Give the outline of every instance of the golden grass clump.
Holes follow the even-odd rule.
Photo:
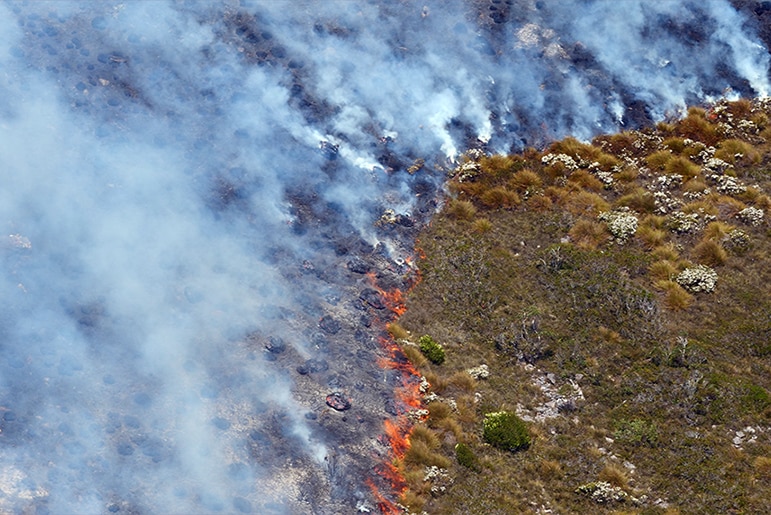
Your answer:
[[[633,191],[622,196],[615,202],[616,206],[624,206],[641,213],[651,213],[656,210],[655,198],[649,191],[642,187],[636,187]]]
[[[728,260],[728,255],[721,245],[713,240],[705,238],[693,248],[692,253],[694,260],[701,264],[713,267],[724,264]]]
[[[472,202],[463,200],[453,199],[448,204],[445,210],[449,216],[458,220],[464,220],[469,221],[473,219],[477,213],[477,209]]]
[[[478,233],[486,233],[492,230],[493,224],[489,219],[485,218],[481,218],[474,221],[472,225],[474,231]]]
[[[667,231],[646,225],[639,225],[635,235],[638,238],[650,249],[658,247],[662,245],[666,242],[668,235]]]
[[[583,189],[596,192],[602,191],[604,187],[603,183],[596,177],[585,170],[575,170],[568,178],[568,182],[577,187]]]
[[[430,370],[426,370],[423,375],[431,386],[430,390],[435,393],[439,394],[443,393],[446,389],[448,385],[447,380],[443,377]]]
[[[570,195],[563,199],[563,204],[568,211],[575,215],[585,215],[595,217],[600,213],[610,209],[609,203],[601,196],[595,193],[582,190]]]
[[[686,180],[698,176],[700,172],[700,167],[686,158],[682,157],[675,157],[666,164],[665,168],[666,174],[679,174]]]
[[[625,469],[615,464],[608,464],[599,472],[598,479],[601,481],[605,481],[616,487],[625,488],[628,486],[628,477]]]
[[[686,214],[696,213],[699,214],[706,214],[716,216],[718,215],[718,209],[714,204],[712,198],[704,198],[704,199],[692,202],[689,203],[681,207],[681,211]]]
[[[749,144],[741,140],[735,139],[728,139],[720,142],[718,148],[715,152],[714,157],[722,160],[732,165],[748,165],[757,164],[760,159],[760,154]]]
[[[686,309],[690,306],[693,300],[693,296],[686,291],[678,284],[674,281],[670,280],[659,280],[654,283],[654,287],[664,292],[664,302],[667,307],[674,311]]]
[[[406,339],[409,337],[409,333],[401,325],[396,322],[392,322],[387,325],[387,329],[389,333],[396,340],[402,339]]]
[[[597,157],[595,160],[599,165],[599,169],[607,172],[611,172],[616,167],[620,166],[621,162],[615,156],[602,152]]]
[[[555,203],[562,204],[566,199],[571,192],[567,189],[562,187],[554,186],[548,186],[544,191],[544,196],[545,196]]]
[[[522,193],[540,188],[543,182],[540,176],[530,169],[523,169],[514,174],[508,183],[508,187],[517,192]]]
[[[610,239],[610,234],[605,224],[585,219],[579,219],[570,230],[568,234],[572,242],[579,247],[589,249],[595,249]]]
[[[675,125],[675,131],[681,136],[701,142],[708,146],[713,145],[720,139],[717,131],[717,127],[709,122],[706,118],[706,114],[704,110],[699,108],[691,108],[687,117],[679,121]]]
[[[619,333],[604,326],[600,326],[597,330],[597,335],[599,339],[607,343],[618,344],[623,342],[623,338]]]
[[[417,346],[411,345],[402,345],[402,351],[413,366],[417,368],[421,368],[425,366],[428,362],[427,358],[422,354]]]
[[[674,262],[678,260],[680,255],[673,243],[669,243],[664,245],[657,247],[651,252],[652,257],[656,259],[664,260],[668,260]]]
[[[572,137],[568,137],[551,144],[549,148],[550,153],[561,154],[565,154],[577,160],[595,161],[600,154],[601,150],[591,145],[583,143]]]
[[[678,269],[675,262],[666,259],[662,259],[651,264],[649,268],[649,274],[654,280],[663,281],[670,281],[675,277],[678,272]]]
[[[404,462],[406,465],[423,466],[436,466],[442,468],[449,468],[451,463],[448,458],[434,451],[438,446],[434,447],[430,446],[427,442],[421,439],[415,439],[412,434],[410,437],[410,446],[404,456]]]
[[[458,411],[457,418],[460,422],[468,424],[477,424],[476,402],[473,395],[461,395],[456,399],[456,403]]]
[[[682,187],[684,192],[693,193],[698,193],[702,192],[708,188],[708,186],[702,179],[698,178],[694,178],[684,183]]]
[[[497,209],[501,208],[506,209],[510,209],[519,205],[521,201],[518,195],[514,192],[502,187],[495,187],[483,192],[480,196],[481,202],[487,207],[493,209]]]
[[[719,221],[713,221],[708,224],[705,228],[703,232],[703,237],[710,240],[720,241],[732,231],[736,229],[736,227],[726,223]]]
[[[650,154],[645,160],[647,165],[651,170],[656,171],[663,171],[666,167],[669,162],[674,158],[673,154],[668,150],[661,150]]]
[[[670,137],[663,141],[663,146],[670,150],[673,154],[679,154],[685,149],[686,145],[684,139],[679,137]]]
[[[536,195],[528,199],[527,206],[532,210],[540,212],[544,212],[549,210],[553,207],[553,202],[550,197],[543,195]]]
[[[455,373],[449,377],[448,382],[451,386],[455,387],[467,392],[473,392],[476,386],[474,378],[470,376],[466,371],[460,371]]]
[[[496,154],[483,157],[478,161],[482,170],[490,174],[496,175],[497,174],[510,172],[516,164],[515,156]],[[522,159],[517,156],[517,160]]]
[[[452,410],[449,405],[443,402],[438,401],[434,401],[427,404],[427,408],[429,411],[429,419],[433,422],[439,421],[449,417],[452,413]]]
[[[619,172],[613,176],[616,181],[623,183],[630,183],[636,180],[639,175],[639,171],[635,168],[630,166],[627,166]]]

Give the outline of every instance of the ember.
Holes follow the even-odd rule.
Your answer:
[[[338,411],[343,411],[347,410],[351,408],[351,400],[345,397],[341,392],[335,392],[326,396],[326,404],[334,409]]]

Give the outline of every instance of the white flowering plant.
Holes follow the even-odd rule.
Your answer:
[[[736,216],[738,218],[743,222],[747,224],[752,226],[756,226],[760,225],[763,221],[764,215],[764,211],[758,208],[750,206],[738,212]]]
[[[598,219],[606,223],[609,230],[619,243],[623,243],[631,236],[635,234],[638,226],[638,219],[636,215],[627,208],[621,208],[616,210],[604,212],[598,215]]]
[[[716,286],[718,275],[713,269],[704,265],[695,265],[697,266],[687,268],[680,273],[676,278],[676,282],[685,289],[692,293],[704,292],[706,293],[713,292]]]

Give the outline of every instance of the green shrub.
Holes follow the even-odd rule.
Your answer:
[[[438,365],[443,363],[445,359],[445,352],[442,346],[435,341],[430,335],[423,335],[418,341],[420,350],[431,362]]]
[[[455,447],[456,461],[461,465],[467,468],[474,470],[478,469],[477,459],[475,455],[469,446],[463,443],[458,443]]]
[[[616,429],[613,434],[614,439],[621,442],[638,445],[645,444],[651,447],[655,447],[658,440],[658,429],[655,422],[651,422],[641,419],[636,418],[629,420],[620,420],[616,425]]]
[[[526,424],[515,414],[510,412],[502,411],[485,414],[483,425],[483,437],[486,442],[500,449],[514,451],[529,447],[531,440]]]

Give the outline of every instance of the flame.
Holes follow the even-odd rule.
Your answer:
[[[384,433],[381,440],[389,449],[389,459],[375,467],[375,472],[390,485],[390,492],[399,498],[407,491],[407,485],[398,464],[402,461],[410,446],[409,437],[413,425],[407,413],[422,408],[422,398],[420,390],[421,376],[407,358],[399,345],[391,337],[384,334],[379,341],[386,355],[377,361],[382,369],[399,371],[400,384],[395,390],[396,409],[398,414],[394,420],[388,419],[384,421]],[[366,275],[372,287],[380,293],[389,312],[391,321],[406,312],[405,293],[398,289],[386,290],[378,286],[375,272],[371,272]],[[376,499],[380,512],[385,515],[397,515],[402,513],[401,509],[382,494],[373,480],[367,481]],[[420,271],[415,267],[413,256],[404,260],[414,272],[411,282],[408,286],[408,293],[420,280]],[[426,256],[421,250],[417,250],[418,257],[423,260]]]

